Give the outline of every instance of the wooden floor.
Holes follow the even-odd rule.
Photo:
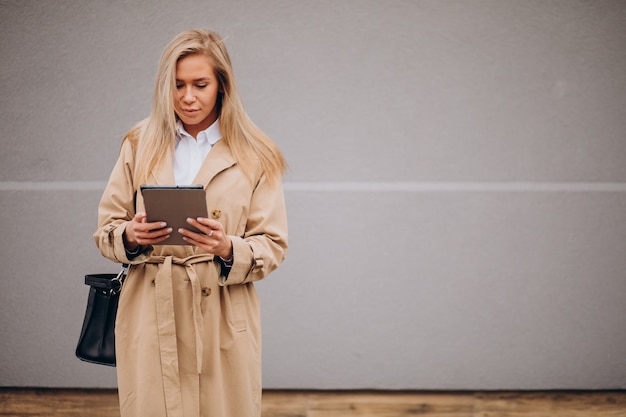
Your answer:
[[[265,391],[263,395],[263,417],[405,417],[409,416],[468,417],[605,417],[626,416],[626,391],[563,392],[559,391],[539,392],[377,392],[275,391]],[[42,417],[112,417],[119,416],[116,390],[77,390],[0,388],[0,416],[23,417],[37,416]]]

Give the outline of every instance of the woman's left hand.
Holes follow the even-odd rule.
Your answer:
[[[200,217],[196,219],[188,218],[187,223],[204,233],[192,232],[192,230],[181,228],[177,231],[182,234],[184,240],[198,247],[203,249],[209,253],[222,257],[224,259],[230,259],[232,256],[232,241],[225,232],[221,223],[215,220]]]

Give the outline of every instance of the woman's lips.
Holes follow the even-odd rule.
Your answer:
[[[200,111],[195,109],[191,109],[189,110],[182,110],[182,113],[188,116],[192,117],[196,115],[196,114]]]

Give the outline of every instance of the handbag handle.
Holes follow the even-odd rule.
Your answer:
[[[91,274],[85,275],[85,284],[90,286],[100,291],[107,293],[116,294],[120,291],[129,269],[129,264],[122,264],[122,268],[117,275],[108,273],[102,274]]]

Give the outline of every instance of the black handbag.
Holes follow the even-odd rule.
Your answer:
[[[115,347],[115,323],[120,292],[128,270],[128,265],[124,264],[121,271],[117,274],[91,274],[85,276],[85,284],[90,286],[86,310],[81,332],[76,349],[76,356],[81,360],[92,363],[110,366],[116,366]]]

